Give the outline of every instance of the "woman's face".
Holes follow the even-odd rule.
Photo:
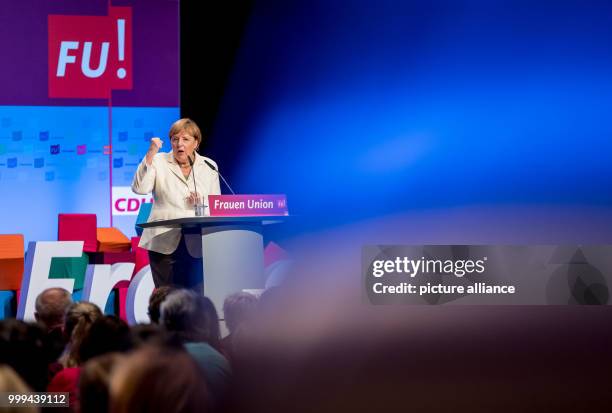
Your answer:
[[[182,131],[171,137],[171,143],[174,156],[178,163],[182,165],[189,164],[189,159],[194,159],[194,153],[197,147],[197,142],[196,138],[190,135],[187,131]]]

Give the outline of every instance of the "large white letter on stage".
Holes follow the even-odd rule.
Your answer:
[[[47,288],[60,287],[72,293],[74,288],[74,278],[57,278],[49,279],[49,275],[52,257],[81,257],[83,250],[84,241],[43,241],[41,242],[30,242],[28,246],[17,314],[17,318],[27,321],[34,321],[35,303],[37,296]],[[120,281],[130,281],[135,265],[134,263],[117,263],[112,265],[104,264],[88,265],[83,291],[82,300],[91,302],[104,309],[112,288]],[[147,265],[139,271],[129,285],[126,306],[127,317],[130,325],[149,322],[148,309],[149,298],[154,289],[154,285],[150,266]]]
[[[116,263],[111,265],[107,264],[88,265],[83,290],[82,300],[91,302],[97,305],[99,308],[104,309],[109,296],[113,287],[120,281],[130,281],[135,265],[134,263]]]
[[[84,241],[40,241],[38,242],[29,242],[21,288],[21,293],[17,313],[17,318],[27,321],[34,321],[35,301],[38,295],[47,288],[58,287],[63,288],[70,292],[73,291],[74,283],[74,279],[48,279],[52,257],[81,257],[83,249]]]
[[[139,323],[149,323],[150,319],[148,313],[148,305],[149,299],[155,287],[154,286],[150,265],[147,265],[140,270],[134,277],[129,285],[126,303],[126,308],[128,323],[132,325]]]

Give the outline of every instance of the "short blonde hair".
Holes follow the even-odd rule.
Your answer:
[[[181,132],[185,131],[196,139],[197,144],[198,148],[201,143],[202,139],[202,135],[200,130],[197,124],[192,120],[188,118],[181,118],[173,123],[170,129],[169,134],[170,139],[174,136]]]

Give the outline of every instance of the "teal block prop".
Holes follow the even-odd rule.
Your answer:
[[[110,293],[105,306],[104,310],[104,314],[107,315],[116,315],[115,306],[115,302],[116,292],[113,288]]]
[[[74,290],[72,294],[72,298],[74,302],[81,301],[83,290],[81,289],[79,290]]]
[[[138,215],[136,220],[135,229],[138,236],[142,236],[143,228],[139,227],[139,224],[144,223],[146,223],[148,219],[151,212],[152,207],[153,203],[142,203],[140,207]]]
[[[0,291],[0,320],[2,319],[15,317],[14,308],[13,304],[15,293],[14,291],[2,290],[4,291]]]
[[[116,315],[115,304],[115,298],[117,294],[116,290],[111,290],[104,309],[103,310],[104,315]],[[74,302],[78,301],[82,301],[82,296],[83,290],[81,289],[79,290],[75,290],[72,294],[72,298]]]
[[[49,274],[49,278],[73,278],[75,281],[74,286],[74,290],[79,290],[83,288],[83,286],[85,275],[89,261],[89,256],[84,252],[81,257],[76,257],[72,258],[66,257],[56,257],[52,258],[50,270]]]

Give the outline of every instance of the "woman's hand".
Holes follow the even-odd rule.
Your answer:
[[[156,137],[152,137],[150,145],[149,148],[146,154],[146,161],[149,166],[151,165],[154,157],[159,151],[163,144],[163,142],[160,138]]]
[[[201,196],[197,193],[192,191],[190,194],[187,199],[188,204],[192,206],[204,204]]]

